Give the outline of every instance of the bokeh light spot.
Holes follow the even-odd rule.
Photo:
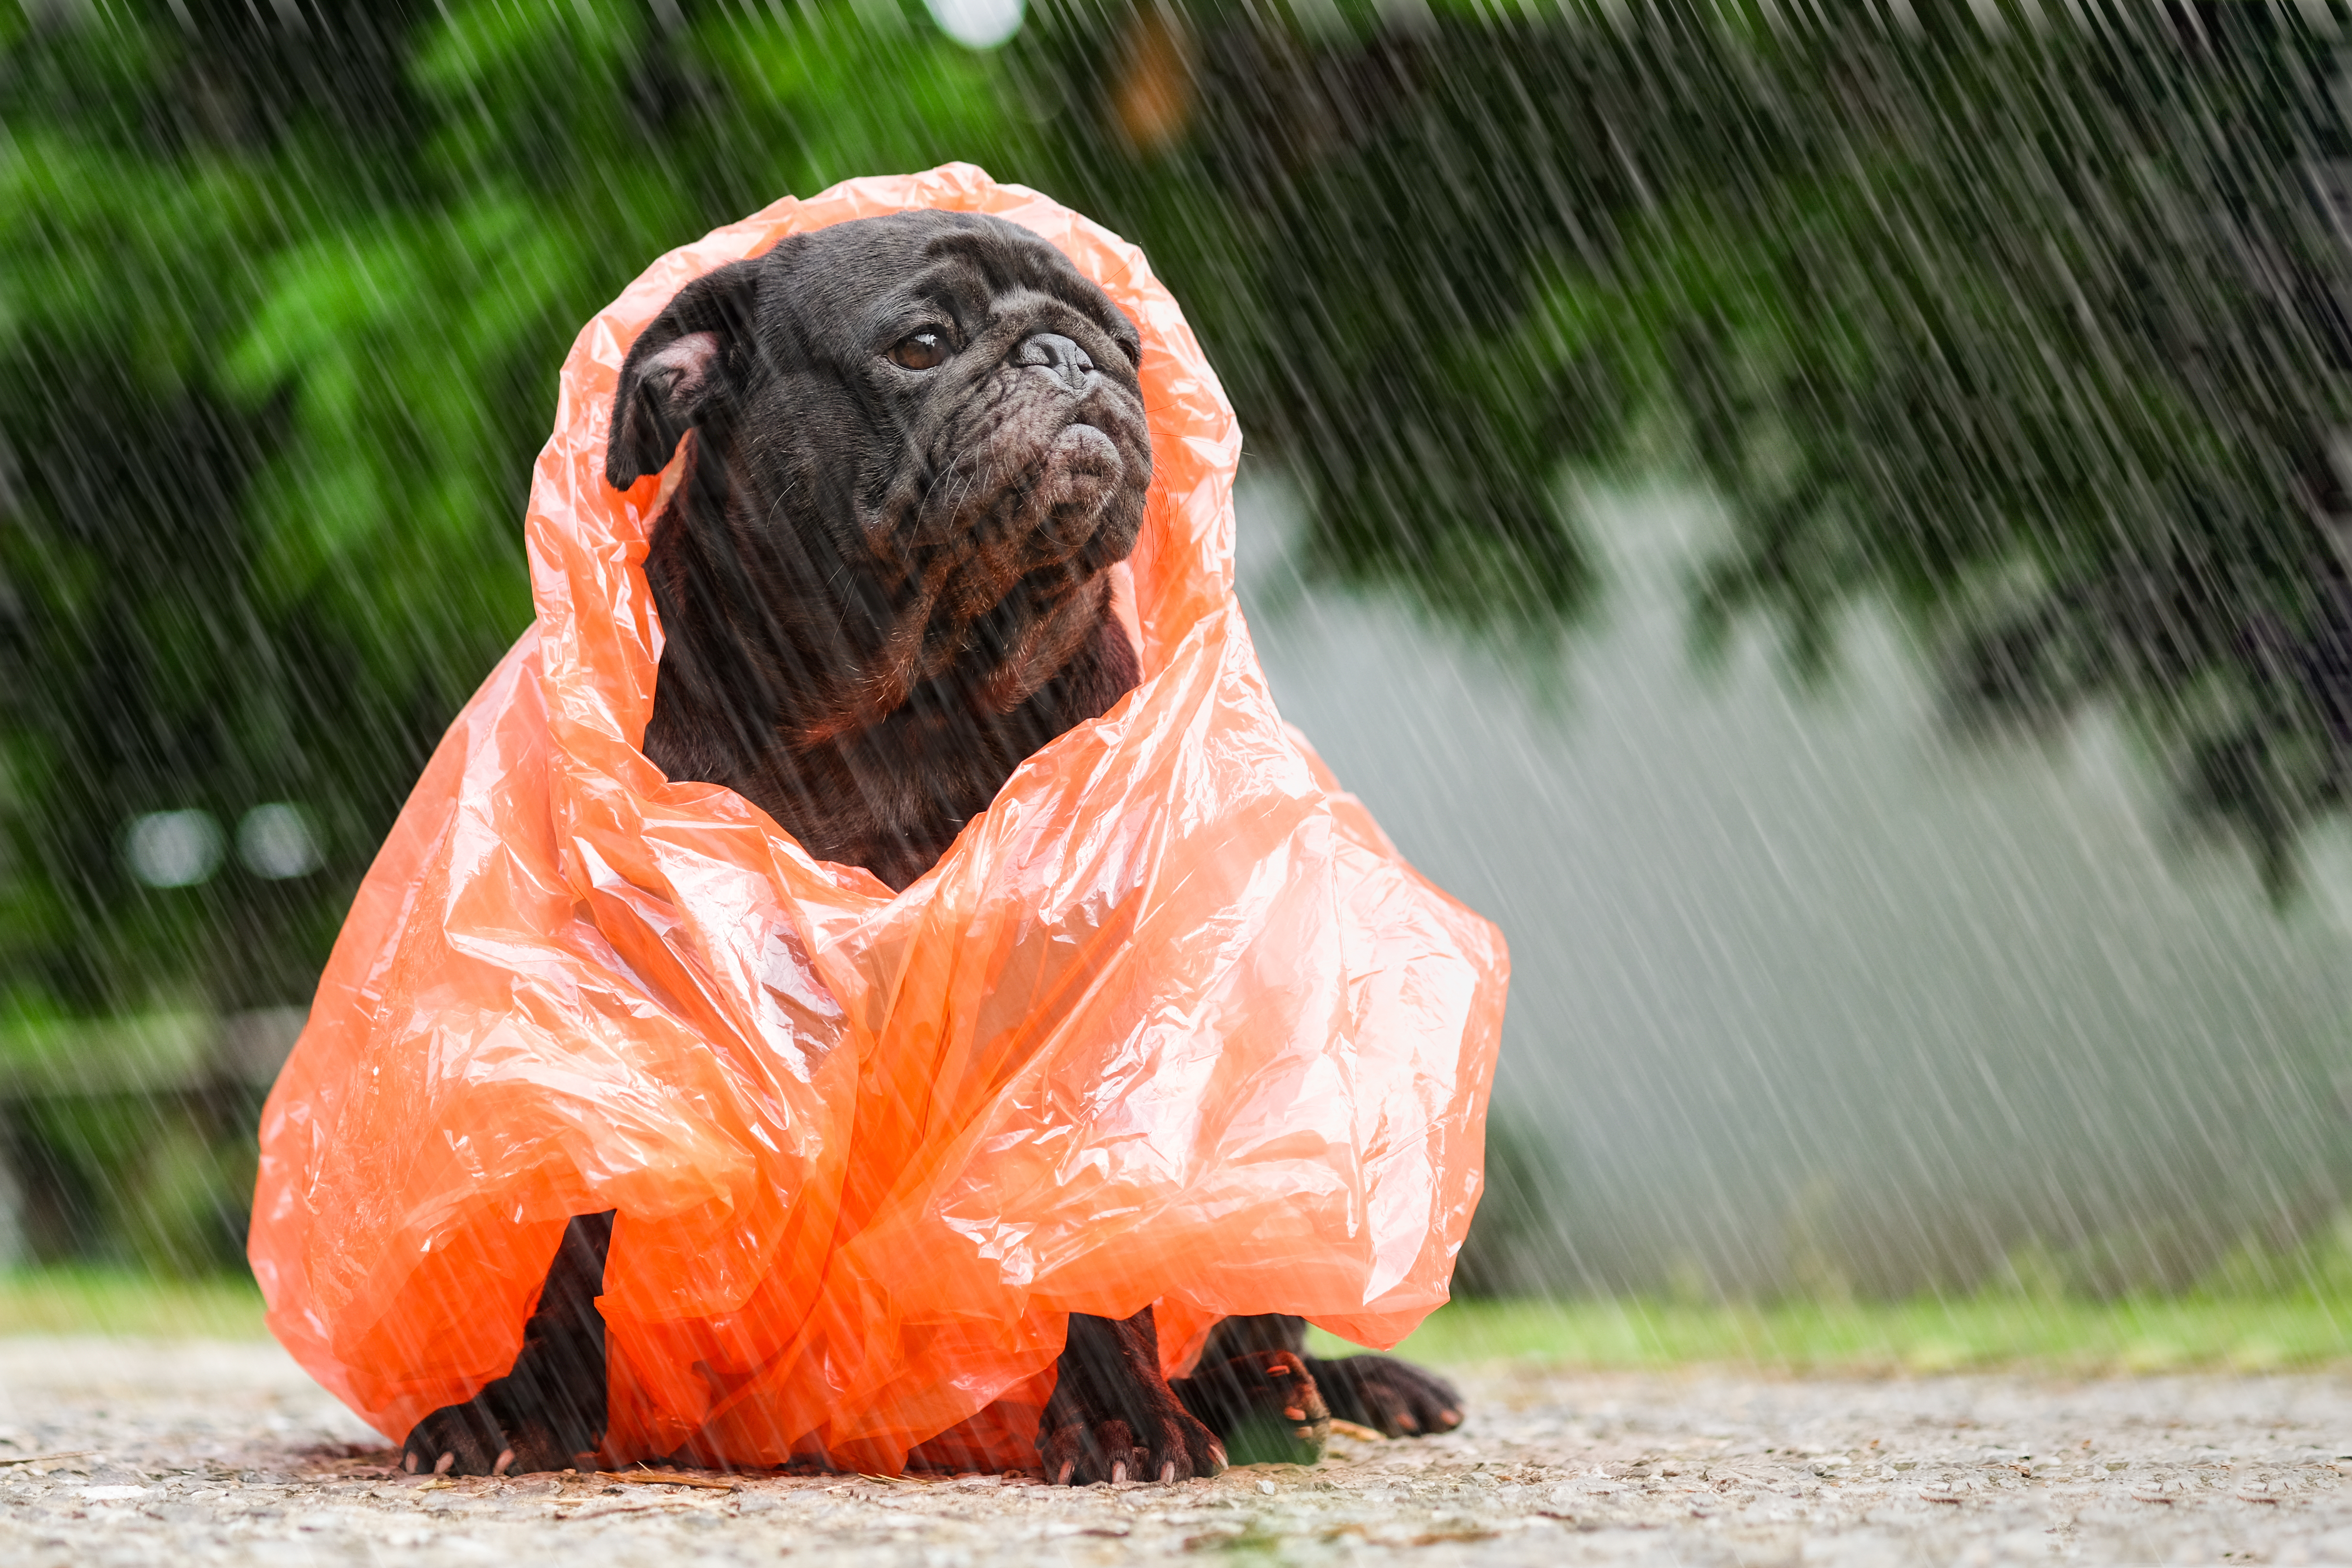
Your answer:
[[[1024,0],[926,0],[927,9],[947,36],[971,49],[985,49],[998,47],[1012,38],[1020,30],[1025,13]]]
[[[308,813],[297,805],[281,802],[257,805],[245,815],[237,829],[237,849],[240,861],[254,875],[269,879],[289,879],[316,871],[321,862],[317,835]]]
[[[125,854],[133,875],[142,882],[153,888],[179,888],[201,884],[213,877],[222,859],[223,837],[219,825],[210,814],[196,808],[144,815],[133,820],[125,837]]]

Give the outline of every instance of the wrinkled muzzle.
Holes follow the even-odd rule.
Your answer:
[[[1150,478],[1150,442],[1140,405],[1127,389],[1096,375],[1076,395],[1033,367],[1009,363],[999,367],[948,426],[932,456],[933,479],[921,500],[910,534],[919,575],[942,584],[957,610],[968,616],[986,612],[1023,577],[1085,555],[1080,570],[1093,570],[1125,557],[1139,527]]]

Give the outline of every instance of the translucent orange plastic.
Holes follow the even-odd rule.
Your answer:
[[[1481,1180],[1483,1129],[1507,977],[1500,934],[1419,877],[1274,708],[1232,589],[1236,421],[1183,318],[1137,248],[1036,194],[957,164],[786,201],[661,258],[580,334],[563,367],[555,431],[537,462],[526,531],[538,616],[441,742],[356,898],[300,1039],[266,1106],[250,1254],[277,1336],[320,1382],[388,1437],[507,1370],[568,1215],[618,1210],[604,1280],[614,1457],[690,1452],[751,1466],[804,1455],[886,1474],[944,1432],[966,1461],[1026,1465],[1070,1311],[1125,1316],[1154,1303],[1171,1372],[1223,1314],[1293,1311],[1362,1344],[1391,1345],[1442,1301]],[[641,752],[662,637],[641,565],[667,475],[616,494],[601,477],[614,378],[631,340],[685,281],[798,230],[922,206],[997,213],[1057,245],[1141,327],[1157,477],[1127,593],[1146,679],[1118,708],[1030,758],[929,875],[896,897],[864,870],[816,862],[758,808],[719,786],[669,783]]]

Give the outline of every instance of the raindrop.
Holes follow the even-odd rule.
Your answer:
[[[926,0],[927,8],[940,28],[953,40],[975,50],[992,48],[1011,39],[1020,29],[1024,17],[1025,0]]]
[[[303,876],[317,869],[322,861],[317,837],[309,814],[299,805],[280,801],[254,807],[240,821],[236,837],[238,857],[242,864],[256,876],[269,879],[286,879]]]
[[[221,863],[224,836],[212,815],[197,808],[143,815],[131,822],[125,838],[125,853],[133,874],[141,882],[154,888],[179,888],[200,884],[210,879]]]

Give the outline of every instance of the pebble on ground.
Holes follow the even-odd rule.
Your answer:
[[[2058,1383],[1983,1375],[1834,1381],[1722,1374],[1550,1374],[1521,1368],[1455,1369],[1472,1405],[1462,1431],[1429,1440],[1340,1437],[1318,1467],[1247,1467],[1206,1482],[1055,1489],[1024,1476],[872,1478],[688,1473],[701,1487],[579,1476],[457,1480],[398,1474],[393,1452],[268,1344],[0,1339],[0,1562],[24,1568],[72,1564],[621,1564],[847,1563],[947,1568],[1174,1562],[1621,1564],[1627,1568],[1856,1568],[1882,1563],[2352,1563],[2352,1383],[2336,1376],[2190,1376]]]

